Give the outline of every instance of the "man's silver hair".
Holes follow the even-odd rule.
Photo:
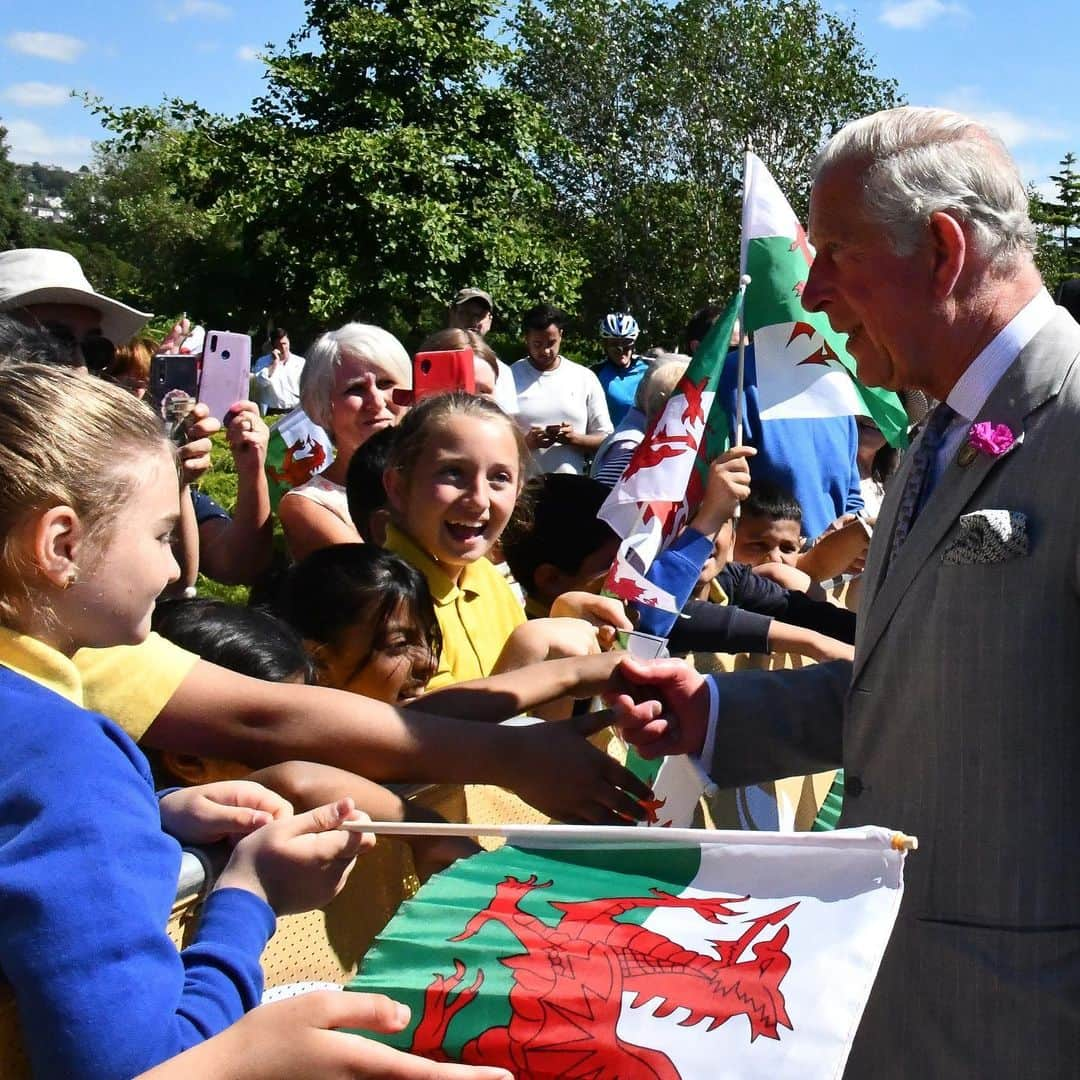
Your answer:
[[[924,236],[931,213],[948,212],[969,225],[979,252],[1001,271],[1034,251],[1035,231],[1029,215],[1029,198],[1013,159],[997,135],[974,120],[948,110],[907,106],[881,111],[848,124],[830,140],[820,152],[812,168],[815,178],[840,162],[865,160],[868,166],[865,176],[865,205],[870,216],[888,231],[896,254],[912,254]]]
[[[412,370],[409,355],[395,336],[377,326],[352,322],[335,331],[323,333],[307,352],[300,380],[301,403],[309,418],[322,427],[333,437],[331,405],[336,369],[345,355],[383,365],[395,375],[402,387],[412,388]]]

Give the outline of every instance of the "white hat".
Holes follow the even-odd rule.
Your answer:
[[[56,250],[31,248],[12,250],[0,253],[0,311],[8,311],[36,304],[59,303],[78,304],[98,311],[102,317],[102,334],[115,345],[126,343],[144,326],[151,316],[95,292],[86,278],[78,261],[68,253]]]

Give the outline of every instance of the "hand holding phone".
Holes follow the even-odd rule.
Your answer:
[[[199,385],[198,400],[207,405],[211,416],[223,422],[234,404],[248,398],[251,355],[251,342],[248,335],[211,330],[206,334]]]
[[[457,390],[475,394],[475,377],[474,356],[472,348],[418,352],[413,363],[413,401],[418,402],[427,396]]]

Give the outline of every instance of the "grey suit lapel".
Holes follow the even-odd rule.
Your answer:
[[[911,464],[911,453],[894,478],[874,538],[874,550],[867,569],[872,578],[857,636],[853,679],[858,676],[912,582],[989,474],[1007,458],[1024,452],[1022,442],[1000,458],[980,453],[967,466],[959,464],[960,454],[949,463],[910,532],[887,575],[882,579],[895,522],[899,496]],[[1080,327],[1060,308],[1051,320],[1022,351],[991,394],[975,422],[985,420],[1007,424],[1020,440],[1023,436],[1025,418],[1058,393],[1080,350]]]

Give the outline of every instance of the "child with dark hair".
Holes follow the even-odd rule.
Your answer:
[[[210,599],[168,601],[158,605],[153,618],[153,630],[208,661],[250,677],[277,682],[315,682],[318,663],[307,654],[304,641],[289,624],[266,612]],[[222,759],[163,751],[147,754],[163,782],[202,783],[225,778],[254,780],[288,799],[298,810],[320,805],[328,791],[347,795],[374,820],[444,820],[434,812],[407,802],[388,789],[349,772],[326,765],[296,761],[280,763],[252,772],[247,766]],[[473,853],[479,848],[467,841],[416,838],[410,842],[417,874],[422,881],[459,857]],[[387,556],[364,545],[346,545],[350,549],[380,558]],[[328,548],[314,554],[321,557],[335,548]],[[342,575],[336,576],[336,584],[342,584]]]
[[[283,621],[262,610],[237,606],[218,599],[200,598],[187,600],[168,600],[157,603],[152,619],[152,629],[174,643],[219,665],[247,676],[273,682],[314,682],[315,668],[298,635]]]
[[[396,428],[387,427],[377,432],[355,451],[350,461],[346,477],[346,492],[350,517],[364,542],[381,546],[385,542],[386,528],[389,519],[388,500],[382,477],[388,465]]]
[[[282,613],[303,637],[305,645],[315,659],[320,684],[403,706],[425,693],[427,683],[439,666],[443,639],[428,584],[421,573],[394,553],[366,545],[338,545],[315,552],[291,570],[281,600]],[[457,683],[429,695],[423,707],[477,720],[499,721],[523,711],[537,709],[563,697],[591,698],[618,660],[615,653],[556,658],[487,677]]]
[[[315,663],[322,684],[402,705],[420,695],[436,668],[443,641],[427,582],[420,572],[396,554],[365,544],[322,548],[292,568],[285,582],[280,602],[282,616],[301,636]]]
[[[795,567],[805,542],[802,532],[802,513],[798,502],[788,493],[774,486],[762,483],[752,485],[750,495],[742,506],[736,527],[733,557],[736,562],[757,566],[767,563],[775,563]]]

